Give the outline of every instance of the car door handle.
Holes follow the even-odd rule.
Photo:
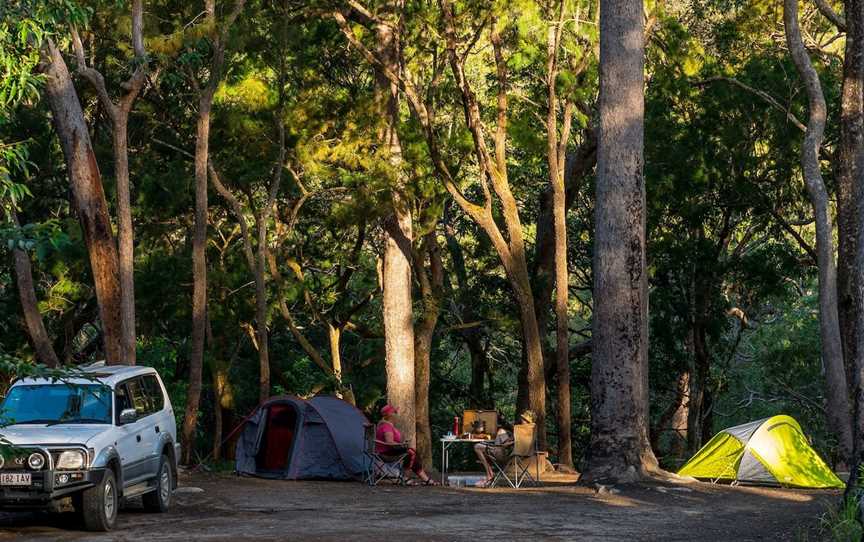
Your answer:
[[[137,442],[141,442],[142,439],[140,434],[135,436],[137,437],[136,438]]]
[[[156,433],[160,433],[160,428],[157,424],[157,426],[155,426],[155,431]]]

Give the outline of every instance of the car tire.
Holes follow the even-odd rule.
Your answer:
[[[110,531],[115,526],[120,503],[116,476],[112,468],[107,468],[101,483],[82,492],[80,512],[86,529],[92,531]]]
[[[162,513],[167,512],[170,507],[174,485],[174,476],[169,457],[166,453],[161,456],[156,479],[156,490],[143,495],[142,499],[145,510],[149,512]]]

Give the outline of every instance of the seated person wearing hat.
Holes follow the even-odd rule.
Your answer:
[[[415,449],[408,447],[407,443],[403,442],[401,432],[394,426],[394,417],[398,412],[397,408],[388,404],[381,408],[382,419],[378,424],[376,430],[376,452],[384,458],[395,457],[407,452],[403,466],[408,470],[414,472],[424,485],[439,485],[436,481],[432,480],[424,470],[417,456]]]

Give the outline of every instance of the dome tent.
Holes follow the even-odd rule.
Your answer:
[[[268,478],[299,480],[303,479],[348,480],[361,478],[364,471],[364,427],[368,422],[363,413],[351,404],[334,397],[320,396],[306,400],[293,396],[273,397],[260,406],[247,420],[237,443],[235,468],[238,473]]]
[[[830,469],[810,445],[797,421],[785,414],[772,417],[729,428],[719,432],[678,471],[679,475],[718,481],[740,482],[806,488],[841,488],[845,485]]]

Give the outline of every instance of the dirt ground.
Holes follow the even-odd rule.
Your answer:
[[[103,536],[82,531],[73,514],[0,513],[0,540],[141,541],[243,540],[388,541],[414,540],[433,541],[485,540],[684,541],[817,540],[818,519],[837,498],[838,492],[786,490],[748,487],[714,486],[700,483],[617,486],[614,494],[557,482],[541,488],[516,490],[380,486],[372,489],[358,483],[272,481],[226,475],[200,474],[181,476],[182,489],[175,495],[175,505],[167,515],[146,514],[134,502],[121,512],[117,529]]]

